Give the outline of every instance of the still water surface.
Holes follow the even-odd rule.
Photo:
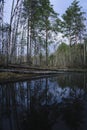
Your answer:
[[[85,73],[62,73],[64,74],[59,74],[56,76],[46,77],[33,80],[29,81],[1,84],[0,85],[0,130],[87,130],[87,74]]]

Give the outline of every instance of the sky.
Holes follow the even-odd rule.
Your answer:
[[[4,21],[9,23],[10,19],[11,9],[12,4],[12,0],[5,0],[4,9]]]
[[[53,6],[55,11],[61,15],[62,15],[71,4],[73,1],[74,0],[50,0],[50,1]],[[83,11],[87,12],[87,0],[78,0],[79,2],[80,7],[81,6]]]
[[[74,0],[50,0],[51,4],[52,4],[55,11],[60,14],[60,16],[64,13],[69,6],[73,1]],[[11,9],[12,0],[5,0],[5,4],[4,15],[4,21],[9,23],[9,22],[10,17]],[[78,4],[83,7],[83,9],[82,7],[83,11],[87,12],[87,0],[79,0],[80,3]]]

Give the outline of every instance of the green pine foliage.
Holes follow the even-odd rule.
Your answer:
[[[78,67],[82,67],[86,66],[87,62],[87,35],[83,35],[86,33],[86,27],[85,22],[86,18],[85,17],[85,13],[83,12],[78,0],[74,0],[71,4],[66,10],[64,14],[63,13],[62,18],[59,18],[59,15],[54,11],[53,7],[50,2],[50,0],[19,0],[17,4],[12,8],[13,12],[12,16],[11,17],[11,24],[5,27],[4,25],[6,24],[2,23],[0,29],[1,32],[0,35],[2,38],[2,40],[5,36],[5,40],[3,40],[1,44],[0,57],[0,63],[4,62],[5,63],[21,63],[25,62],[29,65],[44,66],[46,67],[50,66],[60,68]],[[69,40],[69,44],[65,41],[64,37]],[[54,52],[52,52],[52,51],[54,47]],[[1,3],[3,0],[0,1]]]
[[[82,41],[80,40],[84,37],[83,36],[85,29],[85,25],[84,21],[86,20],[84,16],[84,12],[82,11],[82,7],[79,6],[79,1],[75,0],[71,3],[71,4],[67,9],[65,13],[65,15],[64,13],[62,17],[63,19],[63,27],[64,31],[63,29],[64,36],[68,37],[70,45],[75,44],[76,44],[80,41]]]

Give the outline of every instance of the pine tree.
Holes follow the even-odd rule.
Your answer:
[[[66,11],[64,15],[63,13],[62,19],[63,17],[63,25],[64,31],[63,32],[65,36],[69,38],[69,41],[70,45],[75,44],[76,44],[80,41],[83,36],[85,30],[85,26],[84,21],[85,21],[84,12],[81,11],[82,7],[79,6],[79,1],[75,0],[71,3],[71,7],[70,5],[69,8],[68,7]]]
[[[40,36],[42,37],[44,45],[46,61],[45,60],[46,66],[48,66],[48,62],[49,48],[48,50],[50,43],[52,43],[52,36],[53,32],[57,32],[58,31],[57,27],[59,19],[58,20],[57,14],[53,9],[52,5],[51,5],[49,0],[43,0],[45,1],[41,0],[40,1],[40,5],[39,9],[40,15],[40,19],[38,23],[40,23],[38,25]],[[42,31],[42,36],[41,34]]]
[[[55,22],[57,18],[57,14],[54,11],[52,6],[50,5],[50,1],[48,0],[28,0],[24,1],[24,10],[23,14],[24,12],[25,21],[25,23],[27,19],[27,60],[28,62],[31,56],[31,51],[33,50],[35,55],[35,57],[39,54],[41,54],[37,52],[41,52],[37,49],[40,48],[41,50],[41,44],[39,43],[40,41],[43,45],[44,44],[45,49],[46,61],[46,66],[48,63],[48,51],[49,39],[51,39],[51,35],[54,30],[55,32],[55,27],[53,27],[54,25],[53,20],[53,18]],[[31,47],[34,46],[34,51]],[[42,38],[42,41],[41,40]]]

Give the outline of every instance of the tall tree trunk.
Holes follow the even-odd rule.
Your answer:
[[[86,44],[84,42],[84,50],[83,48],[84,54],[84,67],[86,64]]]
[[[22,30],[21,43],[21,62],[23,62],[23,58],[24,50],[23,40],[24,32],[24,26]]]
[[[22,1],[21,1],[18,8],[16,6],[16,11],[17,13],[13,16],[15,16],[14,25],[13,29],[14,27],[13,31],[14,29],[13,35],[12,39],[13,38],[12,44],[13,42],[11,55],[13,55],[14,59],[13,58],[15,64],[16,62],[16,60],[18,55],[17,52],[18,54],[17,50],[18,46],[17,48],[17,41],[18,33],[17,35],[18,32],[20,19],[21,13]],[[17,4],[17,6],[18,6],[18,5]]]
[[[11,46],[11,33],[12,27],[13,15],[14,4],[14,0],[12,1],[12,5],[11,12],[10,21],[9,34],[9,41],[8,46],[8,50],[7,54],[8,52],[8,56],[7,59],[8,57],[8,62],[12,62],[10,60]]]
[[[29,38],[30,40],[29,35],[29,18],[28,16],[27,25],[27,61],[29,64]]]
[[[9,42],[8,47],[9,45],[8,54],[9,54],[8,57],[9,62],[11,62],[11,57],[10,57],[12,52],[11,48],[12,50],[11,43],[12,45],[11,41],[12,43],[11,39],[12,41],[12,35],[13,37],[12,32],[12,24],[14,19],[14,15],[16,18],[18,7],[18,5],[21,0],[17,0],[15,7],[14,8],[14,4],[15,0],[13,0],[12,3],[11,14],[10,18],[10,22],[9,35]],[[13,44],[14,44],[14,43],[13,42]]]
[[[1,61],[3,61],[3,53],[4,49],[3,51],[4,47],[4,43],[3,30],[4,32],[3,27],[3,17],[4,5],[4,1],[2,0],[0,2],[0,49],[1,57]]]
[[[46,66],[48,66],[48,35],[47,37],[48,33],[47,28],[46,29]]]

